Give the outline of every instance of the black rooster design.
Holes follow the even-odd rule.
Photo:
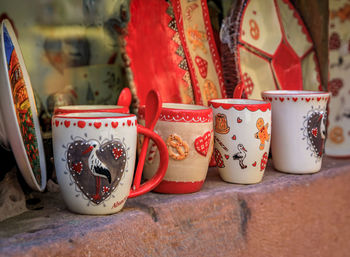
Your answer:
[[[244,144],[238,144],[237,148],[239,152],[238,152],[233,155],[233,159],[235,160],[239,160],[239,164],[242,169],[248,168],[247,167],[244,163],[244,161],[246,157],[246,153],[247,151],[243,145]]]
[[[67,156],[69,171],[74,179],[76,184],[85,196],[86,195],[93,203],[98,204],[108,197],[111,193],[118,185],[122,177],[125,170],[126,160],[126,154],[124,145],[120,141],[115,139],[101,145],[95,140],[86,141],[82,140],[78,140],[71,143],[68,147]]]

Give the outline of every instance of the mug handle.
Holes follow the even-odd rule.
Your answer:
[[[168,155],[168,151],[166,145],[163,140],[159,135],[152,131],[140,125],[137,125],[137,132],[145,135],[146,137],[150,137],[155,143],[159,151],[160,155],[160,160],[158,169],[154,176],[150,179],[144,183],[140,185],[139,183],[135,184],[135,180],[130,192],[128,198],[132,198],[141,195],[150,191],[154,189],[162,180],[166,172],[168,165],[169,156]],[[139,169],[139,166],[143,166],[145,162],[139,162],[137,167],[136,172],[142,172],[143,169]],[[135,178],[136,176],[138,174],[135,174]],[[140,176],[141,178],[141,173]]]

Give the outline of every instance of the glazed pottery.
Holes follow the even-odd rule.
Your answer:
[[[234,99],[215,99],[208,102],[212,109],[215,121],[214,126],[215,140],[214,154],[220,176],[225,182],[244,184],[251,184],[260,182],[262,180],[268,159],[271,134],[271,104],[260,100]]]
[[[260,93],[265,90],[283,89],[288,90],[321,90],[319,65],[313,41],[299,13],[290,0],[238,0],[233,2],[230,13],[223,22],[220,33],[222,66],[227,96],[232,98],[234,89],[240,83],[244,84],[244,93],[247,98],[256,99],[261,98]]]
[[[117,212],[121,210],[127,198],[134,197],[149,191],[159,184],[164,176],[168,162],[168,157],[165,143],[157,134],[137,124],[136,116],[132,114],[106,113],[74,113],[54,115],[52,120],[54,161],[58,180],[65,203],[71,211],[83,214],[108,214]],[[133,179],[136,153],[136,145],[138,132],[151,137],[159,149],[161,162],[152,178],[147,183],[136,185],[130,190]]]
[[[5,147],[9,142],[18,166],[27,184],[33,189],[39,191],[43,191],[46,186],[46,166],[44,150],[34,96],[29,77],[15,33],[9,21],[5,19],[1,22],[0,37],[0,76],[1,80],[0,89],[0,110],[2,118],[0,128],[0,138]]]
[[[326,108],[330,95],[328,92],[314,91],[299,91],[276,90],[272,91],[266,91],[262,93],[263,99],[271,103],[272,107],[272,158],[275,169],[284,172],[301,174],[318,172],[321,168],[324,149],[324,143],[326,134]]]
[[[329,105],[328,125],[327,132],[328,134],[325,148],[325,152],[328,156],[342,158],[350,158],[350,74],[350,50],[349,46],[350,38],[349,30],[350,24],[350,16],[346,14],[349,12],[350,8],[349,2],[345,0],[341,0],[337,1],[329,1],[330,14],[329,21],[329,46],[328,50],[329,68],[329,77],[328,90],[331,94]]]
[[[226,97],[219,54],[215,44],[206,0],[176,0],[172,1],[156,0],[131,0],[130,5],[130,17],[125,38],[126,46],[126,54],[128,58],[128,68],[131,86],[141,106],[145,104],[147,93],[150,88],[157,89],[160,93],[164,102],[207,105],[208,99]]]
[[[169,163],[168,168],[163,180],[153,191],[164,193],[189,193],[199,191],[201,188],[207,175],[208,167],[213,147],[213,125],[212,110],[207,107],[195,105],[168,103],[163,103],[160,116],[154,130],[160,135],[167,145],[169,157]],[[155,172],[159,162],[159,153],[155,148],[154,143],[150,142],[145,163],[144,177],[147,179],[151,178]],[[144,123],[144,114],[145,108],[141,106],[139,110],[140,123]]]

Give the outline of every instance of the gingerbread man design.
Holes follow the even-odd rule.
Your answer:
[[[265,142],[270,140],[270,134],[268,134],[268,128],[269,124],[267,122],[265,125],[263,118],[259,118],[256,123],[256,128],[257,126],[258,131],[259,132],[255,133],[255,138],[259,139],[260,140],[260,144],[259,149],[262,150],[263,150],[265,146]]]

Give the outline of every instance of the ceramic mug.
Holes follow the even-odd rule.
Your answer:
[[[271,90],[262,92],[263,99],[271,103],[272,107],[272,145],[271,143],[273,164],[276,169],[283,172],[302,174],[303,173],[311,173],[318,172],[321,168],[326,129],[326,109],[330,94],[328,92],[314,91]]]
[[[186,104],[163,103],[161,113],[155,128],[155,132],[159,134],[166,143],[169,156],[169,164],[163,180],[153,191],[164,193],[189,193],[199,191],[201,188],[207,175],[208,167],[213,147],[213,125],[212,110],[208,107]],[[144,169],[144,177],[147,179],[151,178],[156,171],[159,161],[159,153],[155,148],[154,142],[150,142],[147,153]],[[144,124],[144,116],[145,106],[140,106],[139,113],[140,123]]]
[[[54,115],[52,121],[54,158],[57,177],[65,203],[71,211],[83,214],[108,214],[117,212],[121,210],[127,198],[134,197],[149,191],[158,185],[164,176],[168,162],[168,158],[166,146],[162,139],[155,133],[137,124],[136,116],[132,114],[106,113],[91,113],[74,113]],[[130,189],[133,178],[135,162],[137,137],[138,133],[151,137],[159,149],[161,162],[154,176],[147,182],[141,185],[135,185]]]
[[[260,100],[234,99],[215,99],[208,102],[209,106],[213,109],[215,141],[214,154],[220,176],[224,181],[232,183],[247,184],[257,183],[261,181],[267,164],[268,159],[271,133],[271,104]]]

